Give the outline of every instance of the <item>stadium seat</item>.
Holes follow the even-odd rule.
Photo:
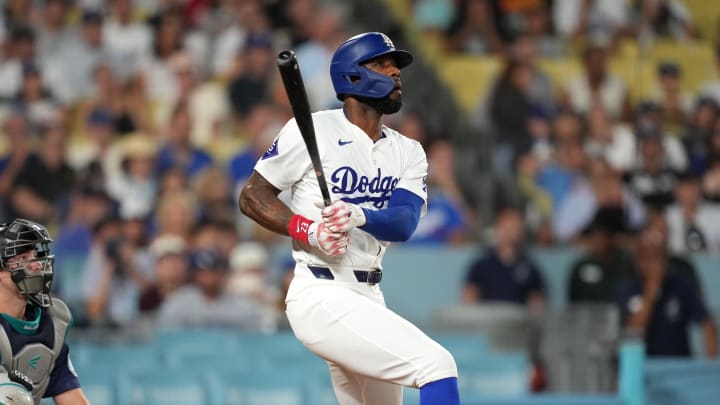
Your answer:
[[[475,359],[456,359],[458,366],[460,395],[471,395],[492,393],[494,395],[519,396],[528,393],[530,372],[531,368],[530,361],[525,353],[490,353]]]
[[[460,105],[466,113],[472,112],[477,105],[488,95],[492,82],[501,69],[502,64],[497,58],[489,57],[454,55],[453,56],[447,55],[441,64],[436,67],[441,78],[451,89]]]
[[[552,395],[543,394],[539,395],[514,397],[496,397],[489,395],[469,395],[461,397],[463,405],[625,405],[623,401],[618,397],[609,395]]]

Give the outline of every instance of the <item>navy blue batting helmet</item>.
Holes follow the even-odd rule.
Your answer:
[[[385,75],[373,71],[361,65],[365,62],[380,56],[389,55],[394,56],[398,68],[402,68],[410,64],[413,60],[412,54],[404,50],[397,50],[391,40],[385,34],[378,32],[370,32],[353,36],[338,47],[333,56],[330,68],[331,79],[337,95],[355,95],[380,99],[390,95],[395,85],[393,79]]]

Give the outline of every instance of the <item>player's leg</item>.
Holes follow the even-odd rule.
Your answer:
[[[334,363],[329,362],[329,369],[336,397],[340,405],[402,405],[402,386],[373,379],[353,373],[345,369]]]
[[[301,301],[288,300],[287,315],[295,335],[312,352],[354,373],[397,384],[419,388],[429,383],[449,378],[457,378],[457,369],[454,359],[448,351],[409,322],[386,308],[380,295],[374,299],[343,288],[330,288],[326,286],[316,286],[305,290]]]

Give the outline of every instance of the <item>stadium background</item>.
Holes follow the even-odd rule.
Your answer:
[[[533,64],[550,82],[552,98],[531,106],[520,119],[539,118],[551,122],[573,106],[561,98],[562,90],[582,69],[581,54],[590,46],[609,46],[609,71],[625,84],[631,107],[611,120],[640,138],[638,120],[644,113],[667,101],[658,95],[660,65],[679,73],[685,116],[662,116],[663,135],[683,140],[710,82],[717,81],[720,56],[720,2],[696,0],[657,2],[672,6],[676,16],[642,31],[641,1],[602,2],[625,10],[623,19],[596,6],[585,30],[563,32],[556,11],[574,2],[518,0],[374,0],[339,2],[315,0],[107,0],[10,0],[3,2],[0,84],[3,158],[0,167],[3,219],[23,215],[47,224],[56,240],[56,295],[68,301],[75,314],[75,326],[69,336],[72,359],[93,404],[329,404],[334,402],[325,366],[296,343],[278,311],[288,268],[288,240],[263,233],[237,212],[234,201],[252,161],[263,152],[289,113],[272,61],[279,49],[296,48],[314,109],[336,107],[327,72],[328,55],[343,38],[368,30],[382,31],[417,58],[403,73],[405,108],[387,123],[424,142],[431,158],[431,182],[453,214],[434,224],[426,221],[414,240],[388,251],[383,287],[389,307],[421,326],[451,350],[458,361],[463,404],[709,404],[718,394],[719,360],[704,358],[701,331],[692,328],[692,358],[644,358],[640,342],[623,334],[613,305],[594,307],[570,304],[566,296],[570,267],[586,248],[583,231],[593,212],[569,236],[552,233],[558,204],[550,186],[527,174],[524,157],[547,158],[541,163],[552,168],[562,138],[549,136],[550,157],[531,145],[512,159],[502,161],[504,134],[488,112],[499,75],[507,67],[518,37],[544,46]],[[507,206],[519,207],[525,219],[525,237],[546,283],[546,307],[540,315],[521,305],[496,303],[462,304],[463,283],[472,261],[493,241],[493,217]],[[209,247],[218,248],[233,267],[228,282],[235,319],[195,320],[192,326],[178,327],[178,320],[158,313],[165,289],[178,287],[171,265],[192,269],[191,252]],[[683,252],[696,267],[706,303],[716,316],[720,311],[720,247],[709,244],[702,252]],[[479,8],[496,27],[464,43],[451,35],[463,30],[463,15]],[[591,160],[587,125],[576,140]],[[684,164],[710,180],[713,167],[694,167],[691,155]],[[160,258],[174,255],[182,259],[160,270]],[[406,403],[417,403],[417,390],[406,390]],[[705,196],[711,206],[719,201],[709,188]],[[637,161],[614,170],[630,174]],[[94,35],[101,39],[95,47],[86,46]],[[540,15],[540,28],[526,22]],[[124,262],[118,243],[130,251]],[[575,111],[585,121],[588,112]]]

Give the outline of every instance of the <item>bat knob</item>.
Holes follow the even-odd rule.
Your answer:
[[[293,60],[295,56],[293,51],[289,50],[282,50],[278,55],[278,64],[283,65],[288,63],[292,60]]]

